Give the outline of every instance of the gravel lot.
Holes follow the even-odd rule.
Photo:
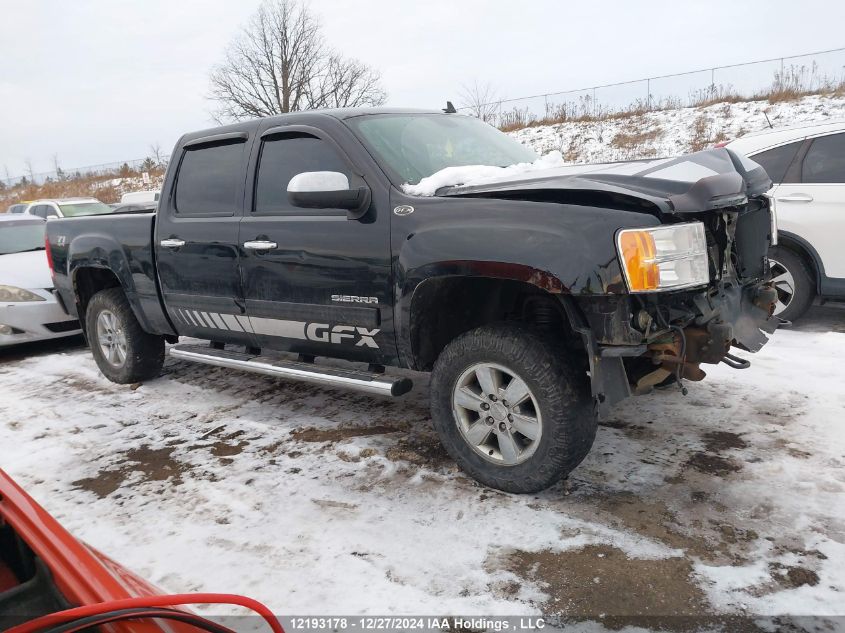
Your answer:
[[[117,386],[101,377],[79,340],[0,351],[0,464],[72,532],[168,591],[229,591],[252,595],[282,614],[553,614],[593,623],[591,630],[634,628],[685,630],[702,623],[734,630],[771,630],[773,619],[756,620],[754,616],[845,615],[845,399],[842,374],[845,351],[845,309],[817,307],[800,326],[779,332],[745,371],[706,366],[709,376],[685,397],[673,390],[627,401],[601,424],[592,453],[567,481],[539,495],[513,496],[480,487],[454,468],[429,427],[427,376],[412,373],[416,388],[406,397],[389,400],[168,360],[163,377],[143,385]],[[829,620],[832,627],[845,625],[842,617]]]

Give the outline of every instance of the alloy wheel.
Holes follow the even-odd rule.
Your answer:
[[[791,272],[780,262],[770,258],[770,266],[772,278],[772,282],[777,294],[777,299],[775,307],[774,314],[778,315],[787,309],[794,299],[795,295],[795,281]]]
[[[110,365],[117,368],[122,367],[125,363],[127,356],[127,345],[126,336],[122,326],[114,313],[108,310],[102,310],[97,318],[97,342],[103,356]]]
[[[525,382],[513,371],[501,365],[493,363],[477,363],[466,369],[456,381],[453,389],[452,404],[454,418],[462,437],[476,452],[487,460],[500,465],[512,466],[523,462],[535,452],[542,436],[542,419],[537,400]]]

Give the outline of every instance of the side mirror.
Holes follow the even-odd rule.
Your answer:
[[[288,197],[291,204],[297,207],[315,209],[347,209],[349,219],[357,219],[364,215],[369,207],[371,196],[370,188],[363,186],[351,189],[347,175],[339,172],[321,171],[297,173],[289,182],[287,187]]]

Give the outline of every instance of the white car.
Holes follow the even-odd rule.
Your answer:
[[[81,333],[79,321],[68,316],[62,309],[52,291],[52,281],[45,248],[45,220],[18,214],[14,215],[2,214],[0,218],[0,347],[26,342],[70,336]]]
[[[149,190],[147,191],[141,191],[126,193],[123,194],[120,201],[121,205],[132,203],[157,203],[160,196],[160,191],[154,190]]]
[[[845,234],[845,120],[827,120],[760,132],[721,145],[751,158],[765,168],[774,184],[770,193],[778,219],[778,245],[770,252],[773,277],[779,300],[775,314],[786,320],[795,320],[807,310],[815,298],[845,300],[845,250],[840,241]]]
[[[105,214],[113,212],[113,208],[95,198],[65,198],[63,199],[44,199],[32,201],[23,213],[30,215],[37,216],[43,219]]]

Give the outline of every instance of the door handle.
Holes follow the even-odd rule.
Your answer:
[[[179,248],[185,245],[187,243],[183,240],[178,238],[168,238],[160,241],[160,245],[165,248]]]
[[[265,240],[254,240],[250,241],[243,242],[243,247],[248,250],[259,251],[264,251],[271,250],[277,248],[278,244],[276,242]]]
[[[780,197],[776,197],[776,200],[780,202],[812,202],[813,198],[811,195],[802,193],[797,193],[793,194],[787,195]]]

